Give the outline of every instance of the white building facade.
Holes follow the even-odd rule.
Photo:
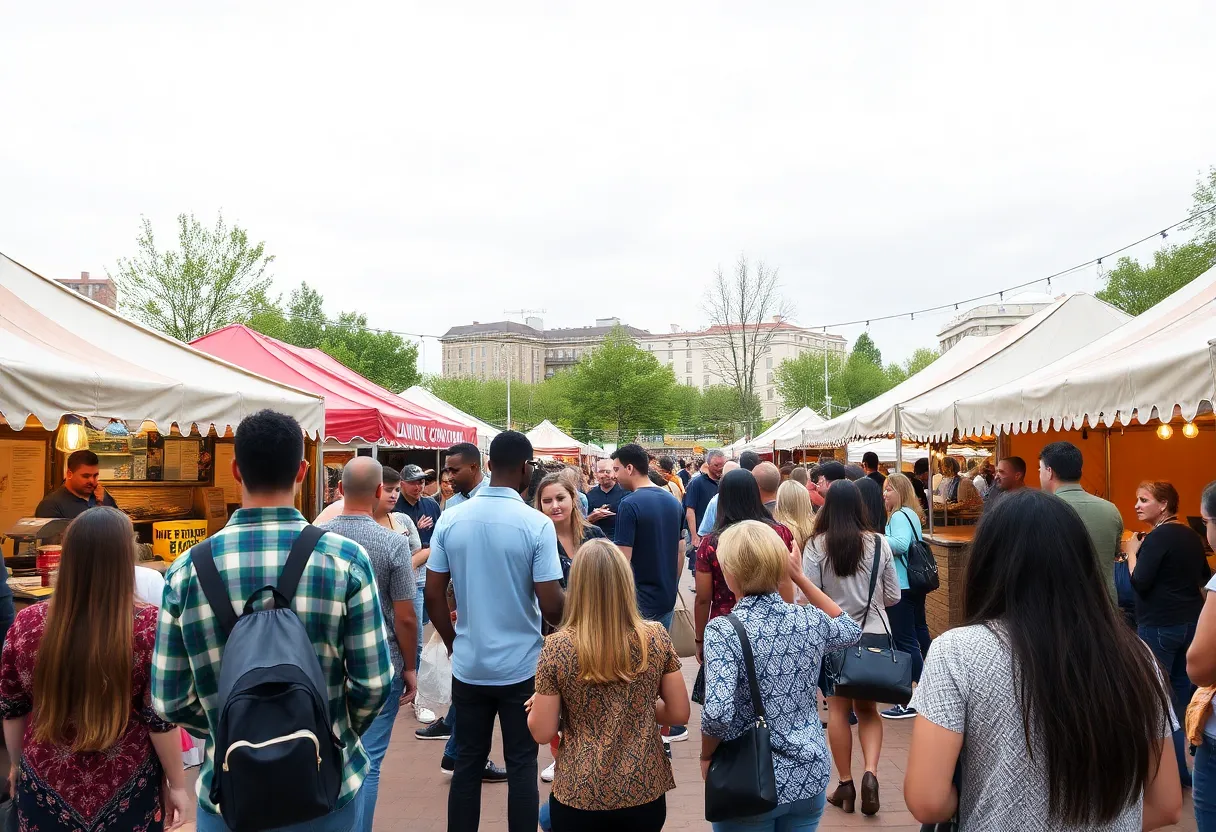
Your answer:
[[[1006,302],[977,306],[950,321],[938,334],[940,351],[944,353],[955,345],[966,336],[987,336],[994,335],[1013,326],[1055,302],[1054,298],[1046,294],[1024,293],[1011,298]]]

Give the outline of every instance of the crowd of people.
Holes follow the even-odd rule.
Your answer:
[[[399,472],[365,456],[346,463],[331,503],[311,526],[295,506],[307,470],[299,424],[267,410],[246,418],[236,430],[234,473],[243,501],[225,527],[170,567],[160,599],[140,600],[136,590],[133,529],[124,514],[104,506],[86,509],[68,526],[54,597],[17,613],[0,656],[0,708],[20,829],[173,829],[197,801],[197,829],[371,830],[384,763],[402,707],[417,720],[416,739],[446,741],[439,766],[449,776],[448,829],[478,829],[483,783],[506,782],[509,830],[662,830],[674,779],[668,744],[688,740],[693,702],[700,707],[700,758],[707,789],[715,789],[742,736],[762,724],[771,750],[771,791],[763,811],[714,817],[714,830],[815,830],[826,812],[878,814],[885,804],[879,778],[885,720],[915,719],[902,797],[917,821],[976,829],[1152,829],[1178,821],[1183,788],[1192,786],[1199,829],[1216,832],[1216,607],[1202,537],[1179,517],[1179,494],[1169,482],[1145,481],[1134,496],[1141,529],[1127,537],[1118,508],[1081,488],[1083,455],[1067,441],[1047,445],[1038,458],[1040,489],[1026,487],[1026,461],[1012,456],[966,473],[947,456],[934,483],[928,462],[889,475],[871,454],[857,467],[826,458],[815,466],[776,466],[747,451],[735,462],[714,450],[686,464],[627,443],[590,471],[539,462],[524,434],[504,430],[484,454],[469,443],[450,447],[439,477],[409,464]],[[964,574],[963,624],[931,640],[916,565],[935,497],[983,506]],[[911,700],[876,702],[842,674],[851,649],[908,660]],[[450,706],[442,716],[417,701],[426,623],[450,660]],[[196,798],[186,796],[179,727],[207,741]],[[1215,483],[1198,506],[1210,542],[1216,541]],[[690,622],[678,616],[686,568],[695,598]],[[503,768],[489,758],[495,723],[502,735]],[[698,663],[695,683],[686,685],[681,656]],[[292,667],[268,660],[294,648]],[[540,748],[548,746],[554,762],[541,771]],[[539,780],[553,782],[541,803]],[[319,715],[329,732],[310,729]]]

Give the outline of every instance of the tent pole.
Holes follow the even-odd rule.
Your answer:
[[[378,460],[379,447],[379,443],[373,443],[371,456],[373,460]]]
[[[928,532],[931,537],[934,533],[934,518],[935,506],[933,484],[933,464],[934,454],[932,441],[928,445],[928,459],[929,463],[928,482],[926,485],[926,495],[928,507]]]
[[[1104,499],[1110,500],[1111,492],[1111,456],[1110,452],[1111,436],[1111,429],[1108,427],[1104,432],[1104,468],[1105,472],[1104,495]]]
[[[903,472],[902,466],[903,462],[902,443],[902,435],[901,412],[898,404],[895,409],[895,423],[896,427],[895,436],[896,445],[895,450],[896,471],[899,473]]]

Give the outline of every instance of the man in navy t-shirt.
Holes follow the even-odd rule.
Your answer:
[[[659,622],[670,631],[674,615],[679,575],[683,565],[682,551],[684,514],[680,502],[666,489],[655,486],[648,477],[648,459],[646,451],[639,445],[630,443],[621,447],[612,456],[617,483],[628,493],[618,506],[614,541],[630,561],[635,579],[639,612],[646,619]],[[673,726],[665,741],[685,741],[689,735],[685,726]]]

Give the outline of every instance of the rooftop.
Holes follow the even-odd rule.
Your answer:
[[[617,325],[561,328],[539,330],[525,324],[509,321],[501,321],[489,323],[474,322],[470,325],[452,327],[439,339],[442,341],[496,335],[514,335],[534,338],[546,341],[571,341],[602,338],[611,332]],[[628,334],[635,338],[650,337],[651,332],[626,325],[620,325]]]

